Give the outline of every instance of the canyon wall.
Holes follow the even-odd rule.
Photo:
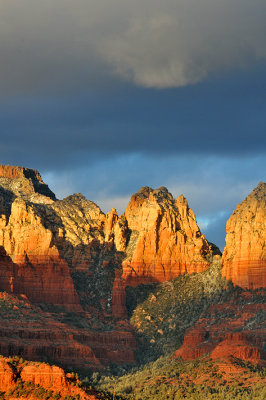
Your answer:
[[[226,230],[226,246],[224,251],[222,260],[223,264],[222,274],[228,279],[232,280],[233,283],[244,288],[254,289],[266,286],[266,249],[265,245],[266,235],[266,220],[265,216],[266,208],[266,184],[261,181],[252,192],[242,203],[237,206],[227,223]]]
[[[174,278],[181,274],[187,273],[200,272],[208,268],[212,254],[211,247],[198,227],[194,213],[189,207],[186,199],[181,194],[176,201],[164,186],[154,190],[148,187],[144,187],[131,197],[124,216],[124,224],[127,228],[122,230],[128,234],[126,245],[120,247],[125,253],[125,258],[122,265],[123,269],[123,277],[127,285],[135,286],[141,283],[162,282]],[[118,241],[117,236],[121,237],[121,229],[116,229],[115,236],[115,240]]]
[[[101,368],[111,362],[124,363],[134,363],[134,351],[136,347],[135,334],[128,321],[125,287],[134,286],[144,283],[164,282],[185,273],[198,273],[207,269],[218,249],[211,245],[200,231],[194,214],[182,194],[175,200],[165,187],[154,189],[145,186],[132,196],[125,213],[119,216],[114,208],[105,215],[97,205],[80,194],[71,195],[62,200],[57,200],[37,171],[18,167],[0,166],[0,289],[25,301],[23,312],[15,317],[9,317],[18,306],[4,299],[4,304],[8,311],[5,317],[0,317],[0,352],[5,355],[18,354],[33,361],[48,357],[54,362],[60,362],[68,366]],[[237,208],[229,220],[227,226],[226,248],[223,257],[222,274],[235,284],[251,290],[265,285],[265,184],[261,183]],[[261,338],[254,343],[244,328],[241,337],[227,331],[212,335],[213,340],[209,340],[201,323],[191,332],[197,347],[191,347],[190,330],[186,336],[183,348],[195,357],[212,351],[213,358],[240,342],[247,359],[261,359]],[[27,307],[32,308],[38,316],[32,317]],[[246,347],[248,342],[252,343],[252,347]]]
[[[107,313],[112,311],[116,318],[126,318],[125,299],[125,285],[135,286],[141,283],[160,282],[171,279],[183,273],[201,272],[208,267],[213,253],[212,248],[200,231],[193,212],[189,207],[186,199],[181,194],[176,201],[164,187],[155,190],[145,187],[132,196],[125,213],[119,217],[114,208],[105,216],[98,206],[80,194],[72,195],[62,200],[57,200],[37,171],[19,167],[0,166],[0,265],[0,288],[10,293],[23,294],[31,301],[37,303],[41,302],[64,306],[70,310],[77,311],[96,304]],[[111,308],[109,297],[114,303]]]

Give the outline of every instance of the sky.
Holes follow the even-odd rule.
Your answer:
[[[266,161],[266,71],[266,0],[134,0],[0,0],[0,155],[2,164],[17,165],[38,169],[59,199],[78,191],[98,204],[105,213],[113,207],[123,214],[131,195],[143,186],[157,187],[166,186],[175,197],[183,193],[195,213],[201,229],[208,239],[223,249],[226,222],[238,203],[242,201],[260,181],[265,181]]]

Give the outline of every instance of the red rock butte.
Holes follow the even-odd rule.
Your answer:
[[[158,282],[162,282],[174,278],[181,274],[186,273],[201,272],[207,268],[210,264],[207,257],[212,255],[212,250],[210,245],[201,232],[197,224],[193,211],[189,208],[187,200],[181,195],[175,200],[165,187],[154,190],[148,187],[144,187],[138,192],[132,196],[125,213],[125,218],[130,235],[127,245],[124,249],[126,256],[123,262],[123,277],[128,285],[136,286],[141,283]]]
[[[47,397],[52,398],[55,394],[57,399],[73,398],[77,398],[81,400],[103,400],[105,397],[93,390],[84,390],[79,387],[81,383],[74,373],[66,373],[62,368],[55,366],[51,366],[44,363],[24,362],[15,360],[15,366],[12,359],[8,358],[0,358],[0,390],[7,394],[8,390],[11,390],[15,388],[17,383],[26,384],[26,387],[31,387],[33,391],[36,388],[42,389],[47,391]],[[16,395],[16,399],[25,398],[25,393],[22,395]],[[29,394],[26,398],[35,398],[33,394]],[[27,385],[31,382],[31,386]]]
[[[57,200],[37,171],[20,167],[0,166],[0,263],[2,267],[0,273],[0,289],[16,294],[25,294],[31,302],[42,302],[65,306],[70,310],[76,311],[81,309],[79,295],[73,281],[73,276],[83,274],[86,279],[94,279],[97,264],[104,268],[112,265],[123,273],[118,280],[118,273],[113,273],[114,288],[110,295],[113,299],[113,313],[117,316],[126,316],[124,291],[126,284],[135,286],[141,283],[162,282],[184,273],[201,272],[209,266],[209,256],[213,254],[211,247],[199,229],[194,213],[189,207],[187,201],[181,194],[176,201],[165,187],[154,190],[146,186],[132,196],[125,213],[119,217],[114,208],[105,216],[97,205],[77,193],[62,200]]]
[[[26,316],[7,322],[4,317],[0,326],[0,352],[5,355],[18,353],[27,358],[35,360],[48,354],[51,360],[69,365],[99,368],[111,362],[124,363],[134,363],[135,335],[128,321],[125,289],[127,285],[136,286],[143,283],[164,282],[185,273],[198,273],[207,269],[217,249],[208,242],[198,227],[195,216],[183,194],[175,200],[165,187],[154,189],[145,186],[132,196],[125,213],[119,216],[114,208],[105,215],[96,204],[78,193],[58,201],[37,171],[20,167],[0,166],[0,290],[21,298],[30,303],[37,303],[35,307],[48,306],[79,314],[85,327],[75,327],[55,318],[47,311],[46,319],[30,324]],[[265,286],[265,184],[261,183],[237,208],[227,223],[226,247],[223,257],[223,275],[237,285],[251,289]],[[245,359],[261,359],[261,335],[253,342],[243,328],[241,337],[234,332],[221,336],[213,331],[213,340],[208,340],[203,326],[199,322],[194,331],[188,331],[182,349],[189,354],[199,356],[209,351],[216,358],[220,354],[233,351],[234,344],[240,341]],[[8,371],[8,365],[3,364],[1,369]],[[254,343],[248,348],[247,342]],[[194,339],[195,347],[190,345]]]
[[[233,283],[244,288],[254,289],[266,286],[266,249],[265,245],[266,235],[266,220],[265,216],[266,208],[266,184],[261,181],[252,192],[242,203],[238,205],[228,221],[226,228],[226,246],[223,255],[222,261],[223,265],[222,274],[228,279],[232,280]]]

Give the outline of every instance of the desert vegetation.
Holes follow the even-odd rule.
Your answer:
[[[221,400],[263,400],[266,394],[265,381],[265,368],[250,365],[246,362],[245,366],[239,365],[239,361],[235,360],[233,364],[241,369],[240,373],[236,375],[220,371],[219,365],[208,359],[186,362],[179,360],[172,359],[168,356],[163,356],[156,361],[148,364],[139,369],[134,370],[121,376],[115,376],[110,373],[105,375],[93,374],[91,378],[91,383],[99,390],[107,392],[110,394],[115,393],[116,398],[131,400],[160,400],[164,399],[179,400],[183,399],[200,400],[212,399]]]

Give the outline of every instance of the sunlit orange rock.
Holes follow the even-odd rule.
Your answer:
[[[30,200],[37,202],[39,201],[48,203],[56,199],[54,193],[49,189],[48,185],[43,182],[41,176],[37,170],[21,167],[4,165],[0,165],[0,186],[8,189],[8,191],[12,192],[16,195],[21,195],[25,196]]]
[[[242,203],[238,205],[236,209],[231,216],[227,223],[226,230],[226,246],[224,251],[222,260],[223,264],[222,274],[228,279],[232,280],[233,283],[244,288],[254,289],[266,286],[266,249],[265,245],[266,237],[266,220],[265,216],[266,208],[266,184],[261,182],[253,191]]]
[[[78,194],[57,201],[37,171],[18,167],[0,166],[0,244],[4,252],[0,256],[0,262],[4,266],[0,272],[0,289],[13,293],[24,294],[33,302],[42,302],[60,305],[76,311],[80,308],[79,295],[84,301],[90,297],[79,284],[74,287],[80,280],[95,279],[95,275],[100,276],[99,269],[112,265],[113,270],[123,269],[122,280],[114,284],[113,293],[105,293],[105,298],[98,299],[107,313],[107,298],[111,296],[115,302],[112,312],[125,315],[124,304],[118,305],[119,297],[123,303],[122,285],[164,281],[175,277],[183,273],[201,272],[209,266],[209,257],[212,253],[211,248],[199,229],[193,211],[189,208],[186,200],[182,195],[175,201],[166,188],[153,189],[145,187],[133,196],[124,215],[119,217],[114,208],[105,216],[97,205]]]
[[[53,234],[51,230],[46,228],[41,216],[33,204],[27,202],[22,199],[17,197],[13,202],[11,208],[8,223],[0,229],[0,246],[2,250],[0,254],[0,263],[4,268],[0,268],[0,277],[1,289],[9,291],[10,293],[25,294],[32,302],[43,302],[61,305],[73,310],[80,309],[79,301],[70,274],[69,268],[65,260],[61,258],[58,250],[53,243]]]
[[[72,373],[66,373],[63,369],[56,366],[51,366],[45,363],[37,363],[25,361],[17,358],[0,358],[0,383],[1,395],[5,398],[25,399],[25,392],[23,392],[22,385],[25,384],[27,394],[27,398],[36,399],[35,390],[37,390],[48,398],[53,398],[55,394],[57,399],[62,400],[70,397],[77,398],[81,400],[104,400],[105,396],[91,389],[80,388],[81,383],[76,374]],[[20,396],[16,393],[12,398],[12,390],[16,389],[18,382],[22,393]]]
[[[9,179],[22,178],[28,178],[30,177],[37,180],[42,183],[43,182],[41,177],[37,170],[30,169],[22,167],[5,165],[0,165],[0,177],[11,178]]]
[[[37,171],[17,167],[1,166],[0,171],[0,290],[17,296],[26,301],[29,313],[36,303],[56,314],[54,318],[47,312],[42,316],[41,308],[37,310],[37,322],[28,318],[27,314],[6,323],[7,317],[0,321],[0,354],[9,355],[20,355],[27,359],[36,361],[47,358],[63,365],[98,369],[113,362],[124,363],[135,363],[134,354],[136,343],[133,331],[128,322],[114,327],[113,318],[119,321],[127,318],[125,295],[125,286],[121,276],[122,253],[116,249],[120,240],[123,246],[123,224],[113,209],[109,215],[105,216],[97,205],[80,194],[71,195],[62,200],[57,200],[44,183]],[[75,328],[75,314],[70,314],[69,324],[61,322],[65,311],[78,312],[79,329]],[[115,241],[113,231],[118,233]]]
[[[203,234],[199,230],[194,213],[189,207],[186,199],[181,195],[175,201],[166,188],[162,187],[155,190],[145,187],[132,196],[125,213],[125,218],[127,222],[128,232],[128,240],[124,250],[126,257],[123,263],[123,277],[127,284],[135,286],[141,283],[160,282],[171,279],[183,273],[201,272],[209,266],[208,256],[212,254],[211,249]]]
[[[63,369],[56,366],[52,366],[42,363],[44,364],[35,364],[27,365],[22,369],[21,373],[21,377],[22,381],[31,382],[36,385],[46,388],[51,389],[51,388],[60,390],[67,385],[67,381],[65,373]]]
[[[112,208],[112,210],[108,213],[106,214],[105,225],[105,240],[108,241],[112,240],[113,238],[113,230],[116,223],[118,219],[118,215],[116,209]]]
[[[0,358],[0,389],[1,391],[5,391],[10,388],[15,384],[15,373],[13,369],[9,363],[3,358]]]

